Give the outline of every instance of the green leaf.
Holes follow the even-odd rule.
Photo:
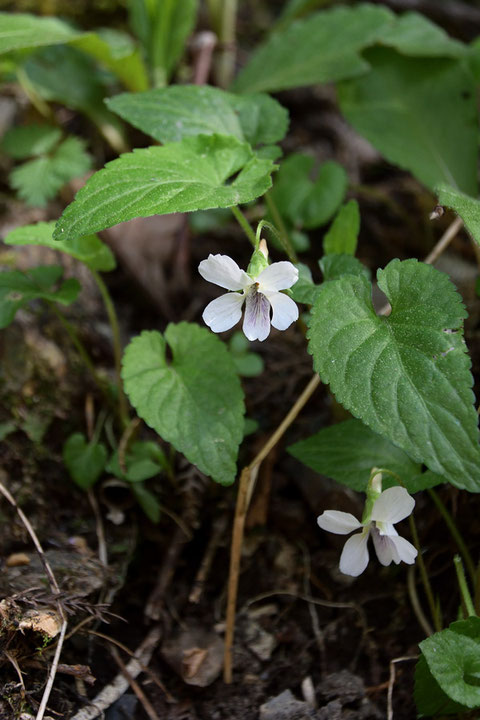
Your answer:
[[[346,192],[348,181],[346,173],[343,167],[334,161],[325,162],[320,168],[315,182],[310,179],[315,161],[313,157],[300,154],[292,154],[281,164],[280,169],[275,179],[272,195],[275,203],[284,217],[293,225],[314,228],[326,223],[336,212],[344,198]]]
[[[150,63],[154,70],[154,79],[156,85],[165,84],[183,54],[187,39],[193,30],[195,25],[198,8],[198,0],[183,0],[179,3],[175,0],[156,0],[147,4],[150,10],[149,39]]]
[[[455,702],[467,708],[480,708],[480,688],[478,680],[480,669],[480,618],[472,617],[467,620],[454,623],[447,629],[436,633],[419,644],[423,656],[433,677],[446,695]],[[418,703],[421,689],[416,687],[416,698]]]
[[[60,266],[41,266],[30,270],[27,274],[17,270],[0,272],[0,329],[8,326],[12,321],[18,309],[26,305],[32,300],[41,299],[68,305],[74,301],[80,291],[80,286],[77,280],[72,278],[63,282],[56,291],[55,287],[64,272]]]
[[[46,45],[52,45],[68,42],[80,34],[63,21],[53,18],[44,18],[22,13],[8,13],[0,12],[0,55],[14,50],[25,49]]]
[[[363,135],[390,161],[411,172],[431,189],[443,181],[475,196],[477,189],[478,124],[475,82],[465,66],[453,60],[405,57],[390,49],[376,48],[366,52],[365,57],[373,69],[367,75],[341,83],[338,88],[340,106],[348,121]]]
[[[117,477],[132,482],[141,482],[156,476],[166,468],[167,462],[164,453],[157,443],[149,441],[140,441],[133,444],[130,450],[126,455],[125,460],[125,474],[120,467],[118,452],[113,454],[107,466],[107,471],[112,473]]]
[[[9,177],[11,186],[17,190],[19,196],[29,205],[42,207],[46,205],[48,200],[54,197],[63,185],[75,178],[83,175],[91,168],[91,157],[85,150],[85,144],[83,140],[72,136],[63,141],[50,157],[43,157],[32,160],[16,168],[11,172]]]
[[[139,52],[135,47],[130,37],[124,33],[113,29],[101,29],[94,33],[85,34],[70,43],[93,57],[118,77],[128,89],[134,92],[140,92],[148,88],[148,78],[145,66]]]
[[[358,204],[355,200],[351,200],[341,207],[333,221],[332,225],[324,237],[323,242],[324,254],[342,254],[355,255],[360,227],[360,216]]]
[[[67,244],[62,239],[53,241],[53,233],[55,226],[55,221],[45,223],[39,223],[18,228],[10,232],[3,240],[7,245],[31,245],[48,247],[52,249],[62,251],[84,263],[91,269],[101,271],[109,271],[114,269],[116,265],[114,256],[109,247],[104,244],[95,234],[74,239]]]
[[[442,715],[452,715],[458,713],[465,712],[468,708],[451,700],[448,696],[441,688],[430,671],[424,655],[420,655],[415,668],[415,680],[414,695],[415,701],[420,717]]]
[[[469,360],[463,338],[462,323],[467,314],[458,294],[446,275],[415,260],[400,261],[395,260],[377,274],[379,288],[385,293],[393,308],[388,318],[375,315],[371,299],[372,287],[365,278],[348,275],[323,284],[313,309],[309,337],[315,368],[324,382],[329,383],[338,400],[354,415],[409,454],[414,461],[424,463],[430,470],[445,477],[457,487],[479,492],[480,447]]]
[[[295,302],[299,302],[311,305],[314,303],[320,289],[320,285],[316,285],[313,281],[312,275],[310,269],[304,264],[298,262],[296,266],[299,272],[299,276],[297,282],[293,285],[288,294],[290,295]]]
[[[162,143],[177,142],[188,136],[202,134],[217,134],[232,135],[241,140],[246,139],[252,146],[261,143],[271,144],[283,139],[288,127],[288,113],[278,102],[266,95],[237,96],[222,90],[210,86],[176,85],[166,88],[159,88],[136,94],[125,93],[114,97],[107,101],[108,107],[128,122]]]
[[[234,85],[234,90],[238,92],[272,92],[299,86],[336,81],[363,73],[368,69],[368,64],[361,58],[360,51],[372,44],[392,22],[393,14],[386,8],[365,4],[352,8],[336,8],[318,13],[294,23],[285,30],[275,33],[255,52],[247,65],[240,73]]]
[[[167,326],[164,337],[158,332],[145,332],[131,341],[124,354],[122,375],[127,395],[141,418],[203,472],[221,484],[228,485],[235,481],[238,447],[243,437],[244,415],[243,394],[231,355],[220,340],[205,329],[188,323]],[[172,361],[167,360],[167,346],[172,355]]]
[[[88,443],[85,437],[82,433],[75,433],[68,438],[64,444],[62,454],[64,462],[72,478],[77,485],[86,491],[93,486],[102,473],[105,467],[108,455],[106,447],[101,443]]]
[[[362,264],[359,260],[351,255],[343,254],[328,254],[319,260],[319,265],[324,277],[325,281],[338,279],[344,275],[351,275],[362,276],[370,280],[370,270]]]
[[[161,507],[155,495],[151,492],[140,482],[132,484],[131,489],[137,501],[149,519],[155,524],[159,522],[161,514]]]
[[[13,421],[8,421],[0,423],[0,441],[2,442],[11,434],[17,430],[17,424]]]
[[[421,57],[440,57],[463,58],[467,53],[467,47],[457,40],[450,38],[444,30],[424,16],[416,12],[407,12],[396,18],[395,23],[384,31],[380,39],[381,44],[389,46],[406,55]]]
[[[412,461],[406,453],[356,419],[352,419],[323,429],[314,435],[289,447],[288,452],[313,470],[357,491],[365,492],[369,481],[371,470],[375,467],[387,469],[399,476],[403,484],[410,493],[423,489],[418,487],[421,465]],[[397,480],[384,473],[383,480],[383,489],[399,484]],[[446,480],[437,476],[436,485]]]
[[[8,130],[3,137],[1,142],[1,146],[4,151],[14,159],[24,159],[34,156],[39,156],[51,151],[60,139],[62,134],[60,129],[55,127],[44,125],[26,125],[28,126],[15,127]]]
[[[476,243],[480,246],[480,201],[463,193],[448,185],[440,184],[436,189],[440,204],[452,209],[461,217],[467,229]]]
[[[232,137],[216,136],[197,136],[164,146],[137,150],[122,156],[91,177],[58,221],[54,237],[69,241],[73,238],[95,232],[136,217],[230,206],[248,202],[263,194],[271,185],[270,174],[275,167],[271,161],[258,159],[247,144],[241,142]]]

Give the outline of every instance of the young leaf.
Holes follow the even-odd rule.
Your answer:
[[[157,85],[165,84],[183,54],[186,42],[195,25],[198,8],[198,0],[183,0],[179,3],[172,0],[156,0],[156,2],[148,2],[146,6],[150,9],[149,38],[149,49],[150,63],[154,72],[154,80]]]
[[[443,184],[440,184],[436,189],[440,204],[453,209],[462,218],[467,229],[476,243],[480,246],[480,201],[463,193],[451,186]]]
[[[244,401],[242,391],[232,358],[226,347],[216,336],[194,324],[181,323],[167,326],[164,337],[158,332],[145,332],[131,341],[124,354],[122,375],[127,395],[141,418],[203,472],[221,484],[230,485],[235,479],[238,448],[243,436]],[[167,345],[173,360],[167,360]]]
[[[310,229],[318,227],[329,221],[339,207],[345,196],[348,184],[348,180],[346,172],[342,166],[334,161],[327,161],[321,166],[316,180],[314,181],[310,191],[306,197],[301,209],[303,226]]]
[[[432,189],[442,181],[473,195],[477,192],[478,123],[475,82],[467,69],[460,63],[447,59],[437,59],[405,57],[390,49],[376,48],[366,52],[365,57],[372,69],[367,75],[341,83],[338,88],[340,106],[348,121],[363,135],[390,161],[411,172],[426,185]]]
[[[125,93],[114,97],[107,101],[108,107],[128,122],[162,143],[177,142],[188,136],[202,134],[217,134],[232,135],[241,140],[246,139],[251,145],[275,143],[282,139],[287,131],[288,113],[278,102],[266,95],[261,94],[240,96],[209,86],[177,85],[164,88],[159,88],[140,93]]]
[[[0,54],[6,53],[15,50],[65,43],[80,35],[66,23],[56,18],[37,17],[29,14],[0,12]]]
[[[157,443],[151,442],[140,441],[133,444],[130,450],[126,455],[125,460],[125,474],[120,467],[118,452],[113,454],[107,466],[107,471],[112,473],[117,477],[132,482],[142,482],[157,475],[165,469],[167,464],[165,456],[163,452]]]
[[[96,235],[90,235],[74,239],[67,244],[62,239],[53,241],[53,233],[55,226],[55,221],[43,223],[44,222],[13,229],[3,240],[7,245],[32,245],[48,247],[52,249],[64,252],[87,265],[90,269],[101,271],[109,271],[114,269],[116,265],[114,256],[109,247],[104,244]]]
[[[179,143],[133,151],[107,164],[106,168],[93,175],[77,195],[75,200],[65,211],[57,223],[54,238],[64,238],[67,242],[74,238],[104,229],[138,216],[145,217],[153,215],[229,206],[249,202],[265,192],[271,185],[270,175],[275,166],[271,161],[258,159],[247,144],[242,143],[234,138],[214,135],[188,138]]]
[[[32,300],[41,299],[68,305],[74,301],[80,291],[80,286],[77,280],[72,278],[64,281],[56,291],[53,286],[57,284],[63,272],[62,268],[58,266],[44,266],[31,269],[27,274],[17,270],[0,272],[0,329],[8,326],[12,321],[18,309],[26,305]]]
[[[337,280],[324,283],[314,306],[309,333],[310,351],[313,355],[315,368],[325,382],[329,383],[339,402],[374,430],[408,453],[415,462],[422,462],[434,472],[445,477],[457,487],[479,492],[480,447],[469,360],[463,338],[462,325],[466,312],[458,294],[446,275],[415,260],[400,261],[395,260],[377,274],[379,287],[387,296],[393,308],[389,317],[376,316],[371,299],[371,286],[364,277],[346,275]]]
[[[352,419],[323,429],[314,435],[289,447],[288,452],[313,470],[355,490],[365,492],[367,487],[372,467],[385,468],[398,475],[403,484],[410,493],[423,489],[419,487],[420,464],[412,461],[406,453],[356,419]],[[383,488],[398,485],[398,481],[387,474],[383,475]],[[427,478],[434,484],[428,484],[428,488],[446,481],[444,477]]]
[[[395,23],[384,31],[380,40],[381,44],[392,47],[402,54],[419,57],[442,57],[461,58],[467,55],[467,46],[457,40],[450,38],[442,28],[432,22],[422,14],[415,12],[407,12],[396,18]]]
[[[64,445],[62,454],[64,462],[72,478],[77,485],[86,491],[93,486],[102,473],[105,467],[108,455],[106,447],[101,443],[88,443],[85,437],[82,433],[75,433],[68,438]]]
[[[368,64],[361,58],[360,51],[372,44],[392,22],[393,14],[384,7],[363,4],[357,7],[347,8],[342,7],[320,12],[294,23],[285,30],[275,33],[255,52],[247,65],[240,73],[234,85],[234,90],[238,92],[273,92],[293,87],[330,82],[360,74],[368,70]]]
[[[91,168],[91,158],[85,149],[85,144],[82,139],[72,136],[63,141],[56,149],[52,155],[35,159],[15,168],[11,173],[9,177],[12,187],[16,189],[20,197],[29,205],[42,207],[46,205],[47,201],[55,196],[61,187],[71,180],[86,173]]]
[[[319,266],[322,272],[325,281],[337,279],[346,274],[361,276],[370,279],[370,270],[365,266],[354,256],[346,254],[328,254],[319,260]]]
[[[19,160],[28,158],[32,156],[39,156],[51,151],[60,139],[62,134],[60,129],[46,125],[26,125],[28,126],[15,127],[8,130],[3,137],[1,143],[2,149],[11,157]]]
[[[341,207],[333,221],[332,225],[324,237],[323,242],[324,254],[342,254],[355,255],[360,227],[360,215],[357,200],[351,200]]]
[[[419,644],[423,656],[433,677],[437,682],[443,692],[453,701],[467,708],[480,708],[480,688],[479,684],[480,666],[480,618],[472,617],[465,621],[461,621],[451,624],[450,628],[436,633]],[[416,687],[416,697],[418,702],[419,693]]]
[[[137,482],[131,485],[131,490],[142,509],[149,519],[154,523],[158,523],[161,515],[161,507],[155,495],[146,488],[142,482]]]

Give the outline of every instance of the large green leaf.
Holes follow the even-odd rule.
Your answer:
[[[317,472],[327,476],[357,491],[366,491],[371,472],[374,467],[387,469],[396,474],[408,491],[412,493],[424,488],[419,477],[421,472],[421,465],[412,461],[406,453],[356,419],[352,419],[323,429],[314,435],[293,445],[288,448],[289,453]],[[383,489],[398,484],[398,480],[385,473],[383,479]],[[429,477],[428,487],[442,483],[446,480],[439,476]]]
[[[159,332],[145,332],[131,341],[124,354],[122,375],[126,392],[140,417],[203,472],[221,484],[230,485],[235,479],[238,448],[243,436],[243,419],[244,409],[243,394],[232,358],[226,347],[216,336],[194,324],[182,323],[168,326],[163,337]],[[167,359],[167,352],[171,352],[172,360]]]
[[[241,140],[245,139],[253,145],[260,143],[273,143],[282,139],[286,133],[288,121],[287,111],[275,100],[265,95],[238,96],[210,86],[176,85],[166,88],[159,88],[140,93],[125,93],[116,96],[107,101],[108,107],[125,120],[160,142],[166,143],[179,141],[188,136],[202,134],[217,134],[232,135]]]
[[[40,266],[32,269],[26,273],[17,270],[0,272],[0,329],[8,326],[14,318],[15,314],[20,308],[26,306],[31,300],[42,299],[67,305],[75,300],[80,290],[80,286],[77,280],[72,278],[64,281],[57,290],[56,286],[62,276],[63,270],[60,266]]]
[[[139,150],[123,155],[92,176],[60,218],[53,237],[67,240],[104,229],[138,216],[145,217],[153,215],[229,206],[250,202],[265,192],[271,185],[271,173],[274,168],[272,161],[257,158],[248,145],[231,137],[215,136],[186,137],[182,142]]]
[[[480,246],[480,201],[477,199],[463,193],[450,186],[441,183],[436,189],[440,204],[452,209],[460,216],[475,242]]]
[[[369,68],[359,52],[373,43],[391,23],[394,16],[388,9],[367,4],[360,4],[350,8],[342,7],[320,12],[294,23],[285,30],[275,33],[253,55],[234,83],[234,90],[242,92],[271,92],[316,83],[326,83],[361,74]]]
[[[394,48],[402,54],[419,57],[442,57],[463,58],[467,53],[467,46],[457,40],[450,38],[444,30],[419,13],[415,12],[408,12],[397,18],[391,27],[385,29],[380,39],[380,43]]]
[[[390,49],[376,48],[366,52],[365,57],[372,69],[367,75],[340,83],[338,90],[341,109],[351,124],[363,135],[390,161],[411,172],[432,190],[439,182],[445,182],[473,195],[477,190],[478,121],[475,84],[471,75],[463,65],[453,60],[405,57]]]
[[[452,623],[449,628],[436,633],[419,644],[429,670],[433,677],[447,697],[465,708],[480,708],[480,619],[476,617],[471,617],[466,620]],[[424,697],[425,691],[421,684],[427,685],[427,689],[432,689],[424,672],[420,676],[416,676],[415,695],[420,711],[425,704],[429,710],[445,712],[445,707],[432,707],[432,697]],[[450,706],[449,711],[454,712],[463,709]]]
[[[372,304],[370,283],[362,276],[347,276],[323,284],[313,309],[309,337],[315,368],[324,382],[329,383],[338,400],[357,417],[409,454],[414,461],[423,463],[434,472],[445,477],[458,487],[480,492],[480,449],[469,359],[463,338],[462,323],[467,314],[458,294],[446,275],[415,260],[400,261],[394,260],[383,270],[378,271],[378,286],[385,293],[393,308],[389,317],[377,317]]]
[[[55,221],[45,223],[43,222],[14,229],[2,240],[8,245],[32,245],[43,246],[66,253],[84,263],[93,270],[108,271],[115,269],[115,259],[111,251],[96,235],[92,235],[76,238],[67,243],[62,239],[53,240],[53,234],[55,226]]]
[[[55,18],[37,17],[33,15],[21,13],[12,13],[0,12],[0,54],[16,50],[65,43],[81,35],[66,23]]]

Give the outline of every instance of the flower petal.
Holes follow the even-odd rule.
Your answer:
[[[219,254],[214,255],[210,254],[208,259],[201,261],[198,268],[199,272],[204,279],[210,282],[232,291],[243,290],[252,284],[252,280],[245,271],[241,270],[235,261],[228,256]]]
[[[401,560],[407,564],[412,564],[414,563],[418,553],[415,547],[407,540],[400,536],[395,537],[391,537],[390,540],[394,544],[398,559],[394,556],[394,561],[398,564]]]
[[[362,527],[361,523],[350,513],[346,513],[341,511],[327,510],[320,515],[317,520],[318,525],[324,530],[337,534],[347,534],[360,527]]]
[[[277,291],[289,288],[297,282],[298,278],[298,270],[290,261],[279,261],[271,264],[261,272],[255,280],[259,285],[259,289],[262,293],[264,290]]]
[[[381,564],[385,566],[389,565],[392,561],[398,564],[402,561],[408,564],[413,564],[417,555],[417,550],[411,543],[404,538],[399,536],[391,536],[381,535],[374,528],[372,535],[376,553]]]
[[[296,303],[287,295],[280,292],[273,291],[266,291],[264,294],[268,299],[273,309],[272,326],[279,330],[286,330],[292,323],[298,319],[299,313]]]
[[[227,293],[209,303],[204,310],[202,317],[204,321],[210,328],[214,332],[218,333],[228,330],[234,326],[241,318],[244,295],[239,293]]]
[[[345,544],[340,560],[340,564],[339,568],[342,573],[355,577],[359,576],[367,567],[369,559],[367,544],[369,533],[366,529],[361,533],[356,534],[349,538]]]
[[[382,492],[375,502],[373,508],[371,515],[371,519],[385,523],[396,523],[410,515],[415,505],[415,500],[410,496],[405,488],[395,486]]]
[[[264,294],[258,292],[255,285],[247,292],[246,301],[246,306],[243,327],[243,331],[247,338],[252,341],[257,339],[261,341],[265,340],[268,336],[270,332],[270,303]]]

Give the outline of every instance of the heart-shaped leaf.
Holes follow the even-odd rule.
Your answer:
[[[446,275],[415,260],[400,261],[394,260],[383,270],[378,271],[378,285],[387,296],[393,308],[389,317],[377,317],[372,304],[370,283],[362,276],[346,276],[323,284],[314,305],[309,333],[309,348],[314,357],[314,364],[323,381],[329,383],[339,402],[374,430],[407,452],[414,461],[421,462],[459,487],[478,492],[480,488],[480,449],[469,359],[463,337],[462,322],[467,315],[460,297]]]
[[[244,421],[244,409],[243,394],[231,354],[220,340],[205,329],[189,323],[168,326],[164,336],[155,331],[143,333],[131,341],[124,354],[122,375],[126,392],[140,417],[164,439],[169,442],[202,471],[221,484],[230,485],[235,479],[238,448],[243,437]],[[170,362],[167,357],[167,347],[173,356]]]
[[[75,483],[84,490],[91,488],[99,478],[105,467],[108,455],[106,447],[101,443],[88,443],[85,437],[82,433],[75,433],[68,438],[63,447],[63,459],[70,474]]]

